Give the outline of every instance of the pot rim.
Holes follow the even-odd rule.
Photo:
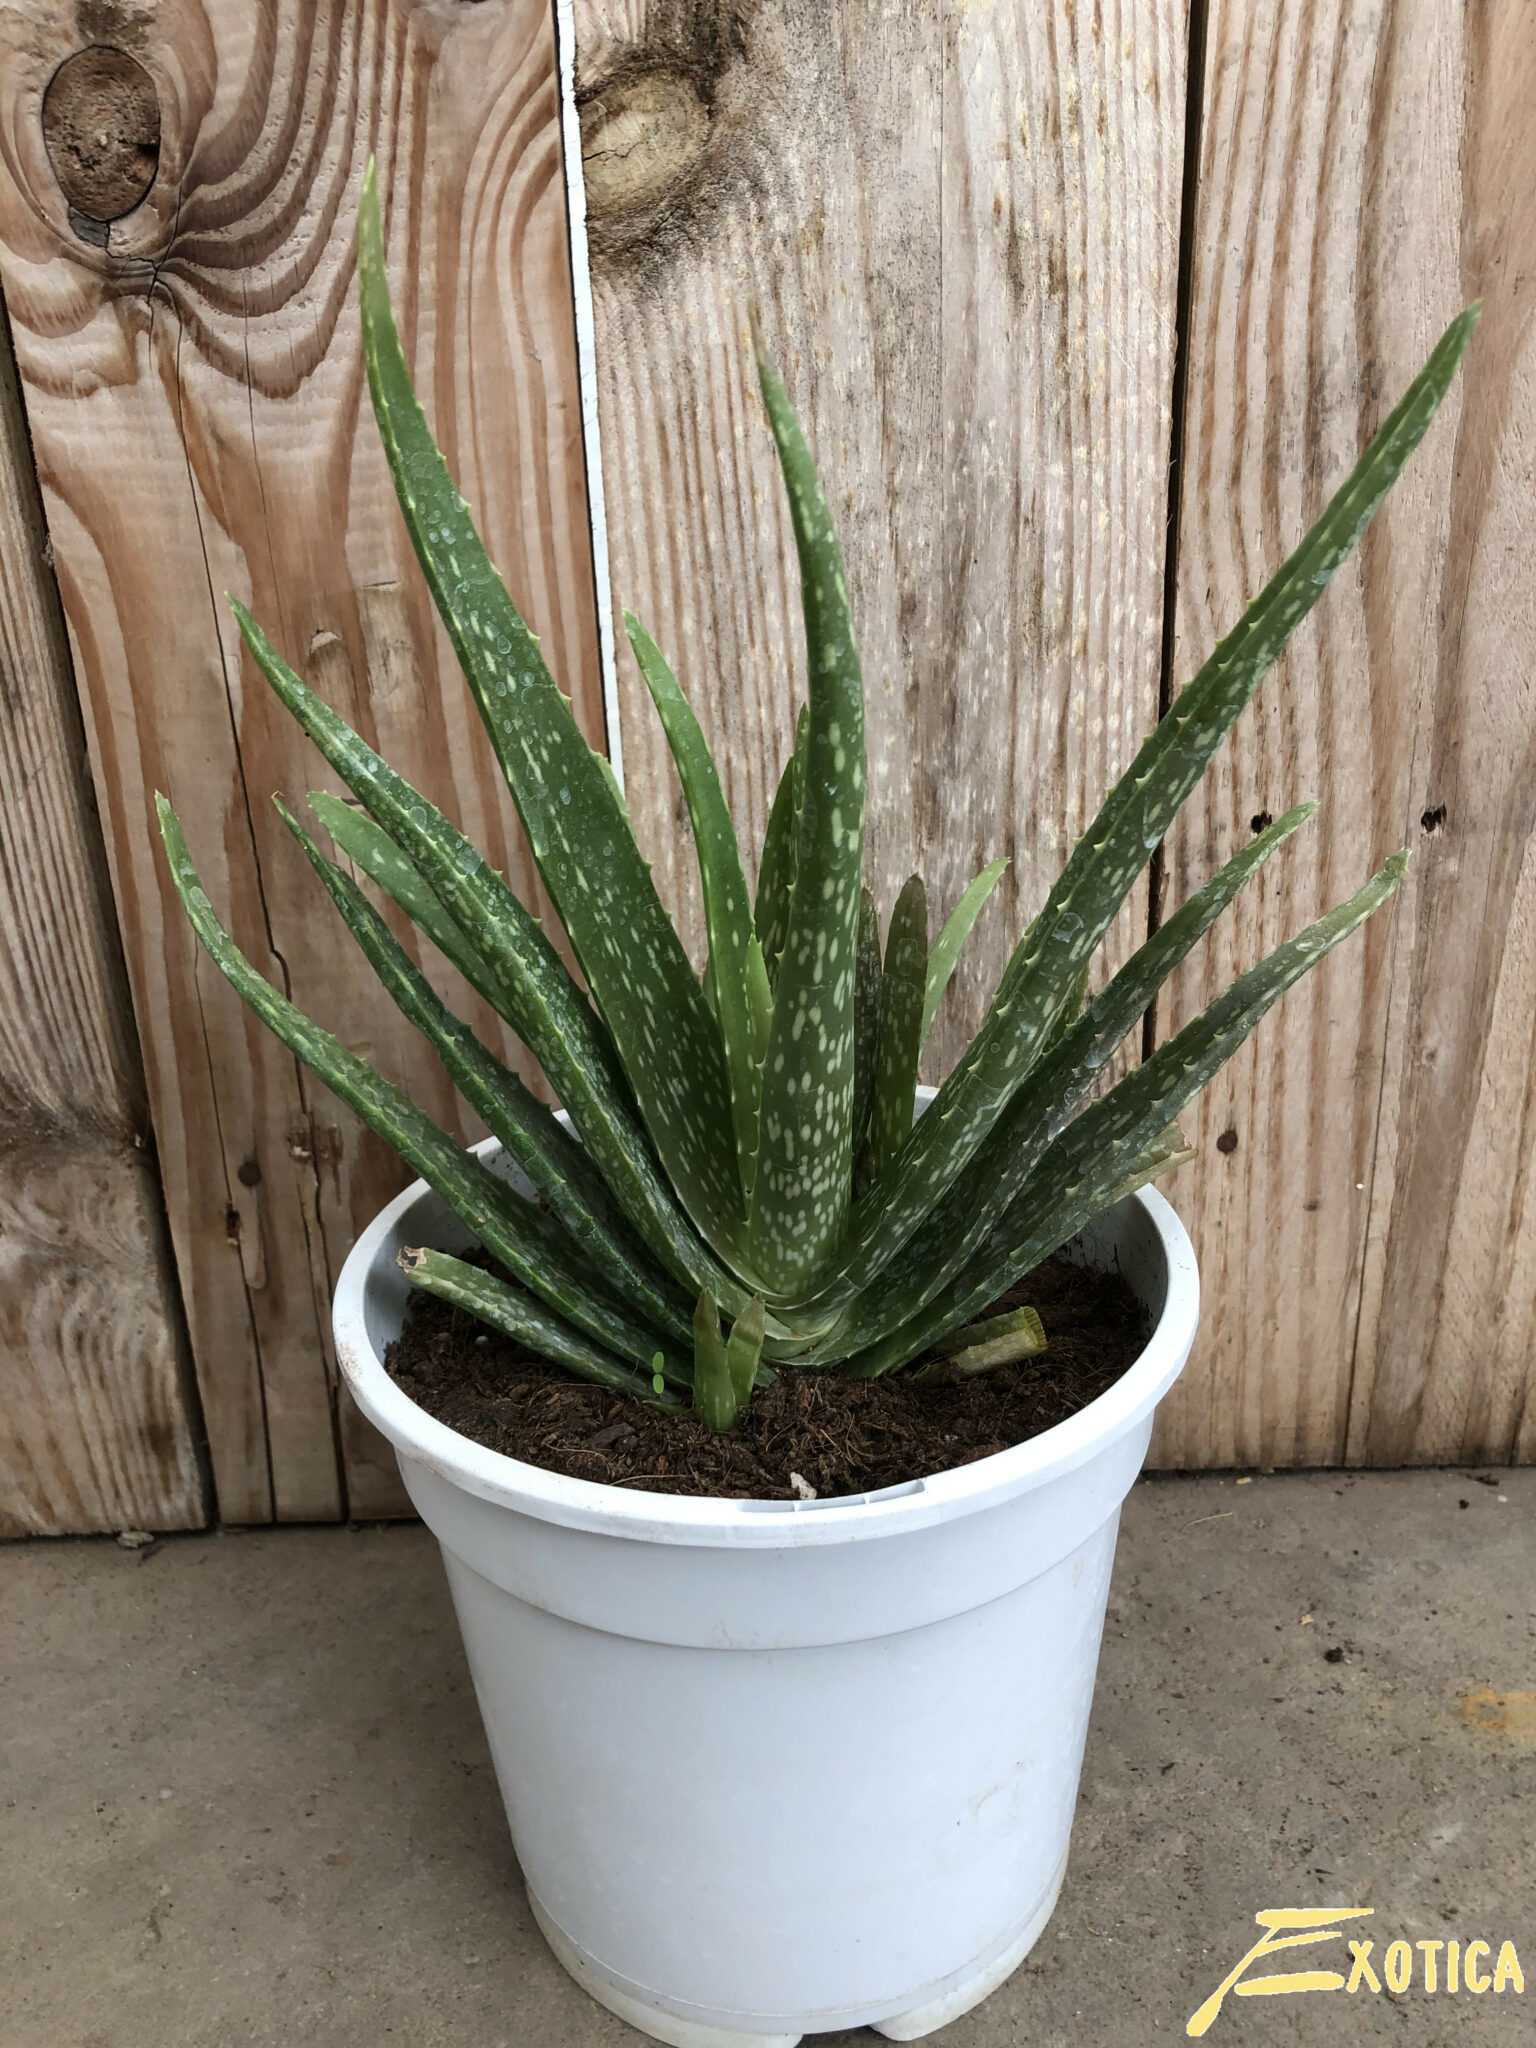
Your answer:
[[[545,1522],[638,1541],[724,1548],[779,1549],[894,1536],[979,1511],[1057,1479],[1089,1461],[1110,1442],[1146,1419],[1183,1367],[1199,1315],[1198,1274],[1192,1244],[1172,1205],[1150,1187],[1127,1199],[1143,1209],[1158,1238],[1167,1273],[1164,1306],[1144,1349],[1117,1381],[1073,1416],[1002,1452],[877,1492],[812,1501],[759,1501],[638,1492],[558,1474],[482,1446],[428,1415],[391,1379],[367,1333],[364,1306],[368,1282],[390,1236],[412,1206],[432,1192],[420,1179],[396,1196],[361,1233],[344,1263],[334,1294],[333,1323],[339,1367],[359,1408],[405,1458],[422,1464],[473,1496]],[[502,1148],[490,1138],[472,1148],[482,1158]]]

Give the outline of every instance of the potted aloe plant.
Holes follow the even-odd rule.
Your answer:
[[[1089,1002],[1093,953],[1203,769],[1421,439],[1465,349],[1476,308],[1457,318],[1324,514],[1150,734],[1014,950],[979,1034],[916,1120],[918,1054],[994,869],[977,879],[930,948],[921,882],[901,892],[884,950],[863,876],[864,700],[839,548],[811,459],[777,376],[759,349],[761,394],[782,465],[802,568],[809,693],[759,858],[754,899],[703,734],[658,649],[633,619],[629,635],[682,777],[701,871],[710,956],[698,974],[657,896],[608,763],[589,747],[477,536],[417,403],[392,319],[371,170],[358,245],[364,343],[373,406],[413,542],[587,987],[477,850],[315,695],[237,604],[253,661],[358,802],[311,799],[336,844],[456,965],[530,1050],[564,1108],[557,1116],[449,1012],[357,882],[283,814],[388,995],[427,1038],[493,1137],[469,1152],[265,982],[221,929],[168,803],[159,807],[174,883],[201,942],[252,1009],[422,1177],[365,1231],[342,1273],[334,1311],[340,1363],[361,1407],[394,1442],[411,1496],[440,1541],[533,1910],[562,1963],[606,2005],[664,2042],[775,2042],[858,2023],[911,2040],[967,2010],[1017,1966],[1050,1914],[1063,1871],[1121,1501],[1142,1463],[1155,1405],[1184,1364],[1197,1318],[1195,1262],[1173,1211],[1145,1185],[1183,1156],[1175,1119],[1281,994],[1393,893],[1407,853],[1270,956],[1106,1092],[1094,1086],[1167,975],[1313,806],[1279,817],[1170,917]],[[405,1396],[383,1365],[415,1289],[447,1299],[577,1376],[717,1432],[736,1428],[758,1384],[795,1371],[871,1380],[944,1350],[946,1376],[984,1371],[1041,1343],[1037,1319],[992,1306],[1050,1252],[1070,1244],[1077,1259],[1120,1268],[1143,1305],[1151,1335],[1128,1372],[1075,1416],[1004,1453],[852,1498],[717,1499],[593,1484],[498,1454],[446,1427]]]

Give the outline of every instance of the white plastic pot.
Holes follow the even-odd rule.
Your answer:
[[[382,1354],[400,1329],[409,1291],[395,1258],[403,1245],[462,1246],[464,1230],[421,1182],[390,1204],[359,1239],[340,1276],[333,1315],[340,1365],[361,1408],[394,1444],[410,1498],[439,1541],[531,1906],[559,1961],[597,2000],[643,2031],[678,2048],[755,2048],[864,2024],[895,2040],[918,2039],[973,2007],[1017,1967],[1049,1919],[1064,1873],[1121,1503],[1145,1457],[1154,1407],[1184,1365],[1196,1327],[1199,1285],[1190,1242],[1170,1206],[1152,1191],[1120,1203],[1079,1240],[1075,1256],[1119,1268],[1148,1311],[1154,1334],[1114,1387],[1069,1420],[1002,1454],[876,1493],[818,1502],[723,1501],[627,1491],[559,1476],[480,1447],[425,1414],[384,1373]]]

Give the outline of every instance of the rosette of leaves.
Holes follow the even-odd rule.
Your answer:
[[[1388,898],[1408,860],[1398,852],[1348,900],[1281,946],[1106,1092],[1095,1086],[1163,982],[1247,880],[1313,811],[1303,804],[1264,829],[1153,933],[1090,1002],[1084,998],[1093,953],[1214,752],[1363,529],[1433,417],[1468,340],[1476,308],[1459,315],[1307,537],[1180,693],[1117,784],[1010,956],[984,1023],[924,1114],[913,1121],[918,1060],[960,950],[1003,864],[980,874],[932,941],[921,879],[900,891],[884,942],[862,871],[865,801],[864,701],[840,549],[811,458],[778,376],[759,350],[761,394],[781,462],[801,568],[809,689],[750,888],[715,766],[691,708],[652,638],[631,618],[628,633],[681,777],[698,858],[710,953],[700,976],[659,899],[608,762],[590,747],[483,547],[418,405],[392,316],[372,171],[360,213],[359,280],[369,389],[404,519],[586,987],[476,848],[308,688],[241,605],[234,608],[253,661],[356,801],[316,794],[310,806],[350,868],[333,861],[286,809],[283,816],[389,997],[422,1033],[534,1193],[519,1192],[259,976],[216,919],[169,804],[159,808],[174,883],[198,936],[235,988],[282,1040],[449,1204],[501,1271],[425,1247],[404,1256],[409,1278],[583,1376],[725,1429],[776,1367],[875,1377],[937,1354],[925,1373],[978,1371],[1040,1344],[1032,1315],[987,1316],[999,1296],[1106,1207],[1185,1157],[1176,1118],[1281,994]],[[445,1005],[355,878],[358,870],[399,906],[524,1042],[568,1114],[574,1135]]]

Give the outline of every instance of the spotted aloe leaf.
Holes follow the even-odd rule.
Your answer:
[[[1087,994],[1091,971],[1091,963],[1085,961],[1068,986],[1067,993],[1055,1020],[1047,1032],[1042,1047],[1042,1058],[1056,1047],[1081,1017]]]
[[[684,1346],[692,1340],[689,1319],[666,1275],[638,1248],[621,1221],[606,1187],[583,1148],[573,1140],[546,1106],[449,1011],[355,883],[322,853],[295,818],[279,803],[280,813],[388,994],[435,1050],[460,1092],[527,1177],[534,1191],[615,1293],[653,1326]]]
[[[1127,1189],[1151,1153],[1155,1172],[1175,1160],[1167,1129],[1285,991],[1391,896],[1407,866],[1408,854],[1394,854],[1356,894],[1249,970],[1204,1012],[1074,1120],[1045,1152],[962,1272],[914,1317],[886,1338],[853,1355],[840,1369],[846,1377],[876,1377],[920,1355],[934,1339],[975,1316]]]
[[[754,921],[771,984],[775,979],[788,925],[790,901],[795,872],[804,783],[808,706],[802,706],[797,717],[795,745],[780,777],[771,809],[760,862],[754,908]]]
[[[921,1041],[926,1045],[942,999],[955,970],[961,952],[981,912],[1007,867],[1007,859],[999,859],[983,869],[967,887],[946,920],[929,954],[921,1023]]]
[[[912,875],[899,894],[891,918],[880,985],[880,1010],[868,1141],[871,1170],[877,1174],[898,1149],[913,1124],[929,958],[926,893],[921,875]]]
[[[642,1326],[609,1292],[587,1263],[561,1242],[554,1225],[535,1204],[521,1198],[382,1077],[269,985],[239,950],[219,922],[198,877],[177,818],[164,797],[157,797],[160,823],[174,885],[197,936],[227,981],[277,1037],[444,1199],[479,1240],[531,1291],[590,1338],[634,1362],[652,1356],[657,1333]]]
[[[851,1194],[855,971],[863,840],[865,767],[863,691],[839,545],[810,454],[776,372],[759,353],[759,378],[785,481],[800,562],[809,683],[801,809],[786,932],[774,986],[774,1007],[762,1087],[760,1144],[748,1239],[752,1264],[774,1290],[791,1290],[810,1281],[835,1253],[845,1226]]]
[[[443,1299],[584,1379],[672,1412],[680,1412],[685,1403],[665,1385],[657,1392],[651,1371],[639,1372],[608,1351],[586,1339],[581,1332],[521,1288],[447,1253],[414,1247],[401,1253],[400,1266],[414,1287]]]
[[[518,1019],[518,1006],[488,967],[482,955],[453,919],[415,865],[365,812],[329,793],[315,790],[308,797],[310,807],[339,849],[409,915],[484,999],[522,1035]]]
[[[540,871],[615,1045],[650,1136],[682,1204],[706,1239],[730,1243],[742,1221],[743,1202],[727,1075],[720,1037],[678,936],[660,900],[613,785],[591,750],[485,549],[427,425],[397,336],[388,291],[373,167],[364,181],[359,237],[359,276],[365,363],[378,426],[413,545],[492,742]]]
[[[909,1320],[962,1269],[1038,1163],[1040,1156],[1076,1112],[1165,981],[1245,885],[1318,807],[1309,801],[1272,822],[1170,916],[1121,969],[1085,1012],[1056,1038],[998,1120],[961,1179],[934,1208],[922,1232],[885,1270],[867,1302],[850,1311],[832,1339],[816,1349],[819,1360],[857,1344],[865,1346]]]
[[[735,1312],[754,1292],[704,1245],[679,1205],[632,1110],[628,1091],[605,1032],[558,955],[528,912],[467,838],[363,742],[282,660],[248,612],[232,599],[236,620],[260,671],[328,762],[415,866],[462,931],[472,932],[488,967],[516,1003],[520,1029],[625,1215],[662,1265],[691,1291],[709,1285]]]
[[[1306,616],[1354,545],[1432,419],[1466,346],[1478,308],[1459,314],[1312,530],[1176,699],[1082,838],[1011,960],[981,1030],[897,1155],[853,1211],[837,1268],[861,1287],[883,1269],[965,1167],[1035,1063],[1072,985],[1183,803],[1295,627]]]
[[[754,902],[754,922],[771,980],[782,945],[782,932],[787,923],[789,892],[793,857],[794,759],[793,751],[780,774],[770,811],[760,860]]]
[[[874,1090],[880,1028],[882,961],[877,910],[871,890],[866,886],[861,889],[856,961],[855,1000],[855,1085],[852,1136],[857,1187],[860,1175],[872,1179],[866,1140]]]
[[[758,1103],[773,1000],[752,913],[736,836],[713,757],[689,703],[647,630],[628,612],[624,616],[631,644],[665,732],[689,810],[701,879],[709,948],[709,990],[724,1049],[744,1201],[751,1194],[758,1144]]]

